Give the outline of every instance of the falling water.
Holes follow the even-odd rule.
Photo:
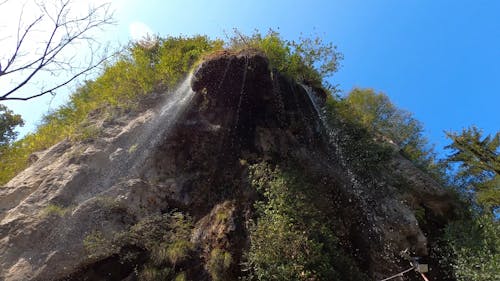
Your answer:
[[[345,171],[352,185],[350,190],[357,196],[355,197],[363,199],[356,201],[365,212],[366,222],[361,222],[360,226],[363,227],[370,237],[380,237],[377,239],[382,239],[383,236],[381,228],[379,227],[382,223],[378,222],[381,218],[377,216],[375,212],[368,211],[374,208],[370,206],[366,198],[362,198],[364,194],[362,183],[357,174],[352,169],[346,155],[341,146],[342,139],[340,130],[330,125],[327,119],[326,109],[320,107],[316,96],[312,88],[305,85],[302,85],[306,92],[318,116],[326,131],[329,143],[334,150],[336,157],[339,161],[341,166]],[[398,255],[393,251],[395,244],[388,239],[389,244],[384,245],[385,255],[390,259],[401,260],[399,255]],[[365,185],[370,183],[364,182]],[[368,228],[365,224],[369,224]]]
[[[240,91],[239,101],[237,107],[235,125],[235,129],[238,125],[240,116],[241,107],[244,96],[246,79],[248,67],[248,57],[245,57],[245,65],[243,73],[241,90]]]
[[[353,189],[357,192],[361,192],[361,185],[356,174],[352,170],[348,162],[347,157],[340,144],[341,142],[341,136],[339,130],[331,126],[327,119],[325,108],[320,107],[316,96],[312,88],[306,85],[301,84],[308,96],[321,122],[324,127],[330,144],[334,149],[336,155],[342,167],[346,172],[349,179],[352,184]]]
[[[171,130],[186,110],[194,97],[194,92],[191,88],[192,73],[190,73],[177,89],[169,94],[165,99],[162,104],[158,114],[151,120],[144,130],[134,137],[134,145],[136,148],[132,156],[135,163],[134,168],[140,168],[144,163],[156,147],[170,134]]]
[[[121,180],[140,177],[146,167],[147,162],[152,156],[156,149],[171,133],[176,124],[189,107],[194,96],[194,92],[190,85],[192,74],[190,74],[180,85],[177,89],[167,94],[149,121],[135,129],[131,129],[128,135],[121,141],[116,141],[111,150],[108,162],[105,162],[104,167],[94,179],[89,189],[90,193],[80,194],[76,200],[79,201],[92,197],[92,194],[103,192]]]

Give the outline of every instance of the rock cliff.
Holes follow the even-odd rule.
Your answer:
[[[165,274],[184,277],[188,280],[235,280],[242,275],[250,242],[251,225],[259,220],[254,204],[263,197],[250,181],[250,166],[259,163],[280,167],[293,166],[315,189],[314,204],[332,221],[331,228],[338,238],[339,245],[360,270],[372,280],[378,280],[408,268],[408,262],[399,255],[404,250],[421,257],[431,266],[430,276],[439,277],[441,267],[431,256],[439,229],[453,212],[453,199],[435,181],[394,150],[387,164],[373,172],[363,173],[351,167],[351,162],[336,142],[343,132],[327,125],[321,115],[326,96],[323,91],[299,84],[270,69],[266,58],[254,50],[236,53],[221,52],[206,59],[174,93],[151,95],[138,110],[113,118],[89,117],[103,129],[98,136],[79,142],[67,140],[37,154],[31,165],[0,189],[0,280],[12,281],[29,280],[139,280],[148,274],[147,268],[167,263],[173,265]],[[403,280],[420,280],[413,272]],[[220,255],[223,262],[219,265],[215,262]],[[167,250],[163,261],[161,247]]]

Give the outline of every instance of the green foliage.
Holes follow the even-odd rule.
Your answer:
[[[139,274],[139,280],[150,281],[155,281],[172,280],[173,273],[174,273],[172,269],[170,268],[158,268],[151,265],[146,265],[141,271]]]
[[[108,238],[104,236],[104,234],[100,231],[94,231],[87,235],[86,235],[83,241],[83,245],[88,257],[95,260],[105,257],[109,256],[119,251],[119,247]]]
[[[343,117],[353,123],[357,123],[363,126],[371,133],[376,136],[381,136],[394,142],[402,151],[407,157],[423,168],[430,170],[435,169],[435,154],[429,146],[428,141],[423,135],[423,126],[419,121],[412,117],[411,113],[397,108],[384,93],[375,93],[372,89],[362,89],[356,88],[349,93],[344,99],[340,101],[341,104],[339,112]]]
[[[476,127],[471,127],[463,130],[460,134],[456,133],[447,133],[447,135],[453,142],[447,148],[452,149],[453,153],[447,159],[447,163],[460,163],[456,177],[461,183],[476,192],[476,196],[478,203],[489,209],[495,209],[500,207],[500,131],[493,136],[483,136],[482,132]]]
[[[130,154],[133,154],[137,149],[138,148],[138,144],[134,144],[130,146],[128,150],[129,155]]]
[[[387,144],[374,141],[374,134],[350,115],[352,111],[345,102],[336,100],[330,97],[326,100],[325,111],[326,118],[329,126],[337,131],[335,143],[342,152],[344,158],[348,160],[351,167],[361,174],[367,175],[380,172],[379,168],[385,166],[393,154],[393,149]]]
[[[187,216],[179,212],[172,212],[164,215],[150,217],[143,220],[131,227],[128,233],[120,238],[122,245],[132,245],[146,250],[149,254],[149,259],[141,273],[147,275],[149,279],[143,280],[165,280],[166,276],[172,280],[175,276],[176,271],[175,269],[177,265],[187,260],[193,249],[194,245],[189,241],[192,228],[192,220]]]
[[[50,204],[41,210],[41,216],[44,217],[54,215],[62,217],[70,210],[69,208],[65,208],[55,204]]]
[[[14,129],[18,126],[23,126],[24,123],[20,115],[15,114],[5,106],[0,104],[0,156],[2,151],[2,148],[8,145],[17,137],[17,133]]]
[[[119,253],[124,261],[135,256],[133,252],[127,254],[120,252],[125,248],[142,249],[147,255],[147,259],[143,267],[137,269],[140,280],[151,281],[176,280],[181,280],[185,279],[185,274],[179,272],[179,264],[188,260],[193,250],[194,246],[189,240],[193,226],[191,218],[182,213],[173,211],[169,213],[147,217],[132,226],[126,231],[105,235],[99,231],[95,231],[86,236],[83,243],[89,258],[96,259]]]
[[[444,239],[448,243],[449,251],[447,256],[445,256],[445,260],[453,266],[455,278],[459,281],[467,281],[471,280],[478,281],[493,281],[500,280],[500,224],[498,220],[492,217],[492,215],[487,213],[468,219],[464,219],[450,223],[446,228]]]
[[[174,281],[187,281],[186,273],[184,272],[179,273],[175,278]]]
[[[341,280],[367,280],[351,259],[338,245],[338,241],[331,227],[331,222],[328,216],[319,209],[316,201],[319,196],[314,187],[293,169],[285,171],[279,168],[273,168],[265,164],[258,164],[251,167],[251,183],[262,195],[264,200],[256,203],[256,209],[259,217],[256,224],[252,227],[250,236],[251,244],[247,259],[246,267],[249,272],[248,280]]]
[[[168,259],[174,266],[180,261],[182,261],[186,259],[193,248],[193,245],[189,240],[183,239],[179,240],[177,240],[172,243],[167,247],[166,252]]]
[[[232,264],[232,258],[230,253],[218,248],[216,248],[211,251],[209,259],[207,263],[207,269],[213,281],[220,281],[229,280],[227,272]]]
[[[124,203],[120,201],[113,197],[107,196],[100,196],[96,197],[96,203],[100,208],[102,210],[108,212],[126,212],[127,208]]]
[[[154,91],[163,91],[177,84],[203,55],[222,48],[222,42],[210,40],[202,35],[188,38],[182,37],[154,38],[150,40],[132,44],[112,63],[106,66],[101,75],[93,81],[87,81],[71,96],[69,102],[53,112],[45,116],[35,133],[29,134],[22,139],[13,143],[0,154],[0,185],[6,183],[19,172],[27,167],[29,155],[37,151],[43,150],[66,138],[76,141],[99,137],[100,129],[91,124],[97,118],[101,118],[136,108],[141,98]],[[14,126],[23,124],[19,117],[2,107],[0,111],[0,144],[8,142],[15,138]],[[90,114],[94,120],[89,122]]]
[[[281,73],[289,76],[300,82],[304,82],[319,87],[323,86],[328,89],[335,91],[335,88],[325,80],[331,76],[338,70],[342,56],[332,43],[324,43],[320,37],[312,38],[302,37],[297,41],[284,40],[276,31],[270,30],[266,35],[256,32],[249,36],[241,34],[238,30],[234,30],[234,35],[229,40],[229,47],[236,50],[243,49],[256,49],[261,51],[268,57],[271,67],[276,69]]]

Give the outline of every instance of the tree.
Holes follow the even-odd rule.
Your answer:
[[[0,89],[0,100],[20,100],[25,101],[51,93],[93,70],[108,57],[97,55],[102,48],[101,44],[92,37],[93,32],[113,23],[108,3],[88,8],[84,13],[80,13],[80,9],[75,9],[75,2],[71,0],[41,1],[32,0],[24,5],[20,15],[17,27],[17,34],[0,40],[12,39],[13,44],[11,50],[3,50],[0,59],[0,82],[9,81],[9,85],[4,89]],[[51,74],[51,79],[46,79],[45,84],[35,93],[22,93],[22,89],[31,83],[44,72]],[[29,20],[29,15],[25,15],[28,6],[36,11],[36,15]],[[8,0],[0,2],[0,10],[5,13],[10,10],[1,7],[9,4]],[[81,54],[87,51],[91,55],[82,62]]]
[[[415,162],[422,167],[433,169],[434,161],[434,154],[428,146],[428,141],[423,135],[423,127],[421,123],[413,117],[411,113],[397,108],[384,93],[377,93],[371,89],[363,89],[355,88],[340,102],[344,106],[341,114],[346,118],[353,122],[359,123],[369,131],[377,135],[381,135],[385,138],[389,139],[397,145],[407,157]]]
[[[447,132],[447,135],[453,142],[445,148],[452,149],[453,153],[448,157],[447,162],[459,164],[457,176],[459,180],[476,192],[476,197],[478,202],[486,207],[495,209],[500,207],[500,131],[493,136],[490,135],[484,136],[481,130],[474,126],[469,128],[463,129],[461,133]]]
[[[0,148],[4,147],[10,143],[10,142],[16,138],[17,134],[14,129],[17,126],[22,126],[24,123],[20,115],[15,114],[5,106],[0,104]]]
[[[485,135],[476,126],[463,129],[461,133],[451,132],[445,133],[453,142],[445,148],[451,149],[452,153],[447,157],[446,161],[451,167],[455,174],[455,179],[459,186],[466,189],[464,194],[473,194],[478,204],[466,212],[464,217],[459,220],[451,222],[445,228],[444,238],[448,245],[450,254],[447,259],[454,269],[455,278],[460,281],[476,280],[483,281],[498,280],[500,264],[500,224],[498,211],[500,207],[500,131],[493,135]]]

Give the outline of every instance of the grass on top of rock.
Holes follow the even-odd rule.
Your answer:
[[[322,87],[333,92],[337,92],[335,86],[329,83],[326,78],[331,77],[334,73],[338,71],[343,56],[332,43],[324,43],[320,37],[300,37],[297,41],[293,40],[286,40],[281,37],[279,33],[271,29],[264,35],[257,31],[250,35],[245,35],[235,29],[232,35],[228,37],[228,42],[227,47],[232,50],[255,49],[261,51],[269,59],[270,67],[298,81],[318,87]]]

